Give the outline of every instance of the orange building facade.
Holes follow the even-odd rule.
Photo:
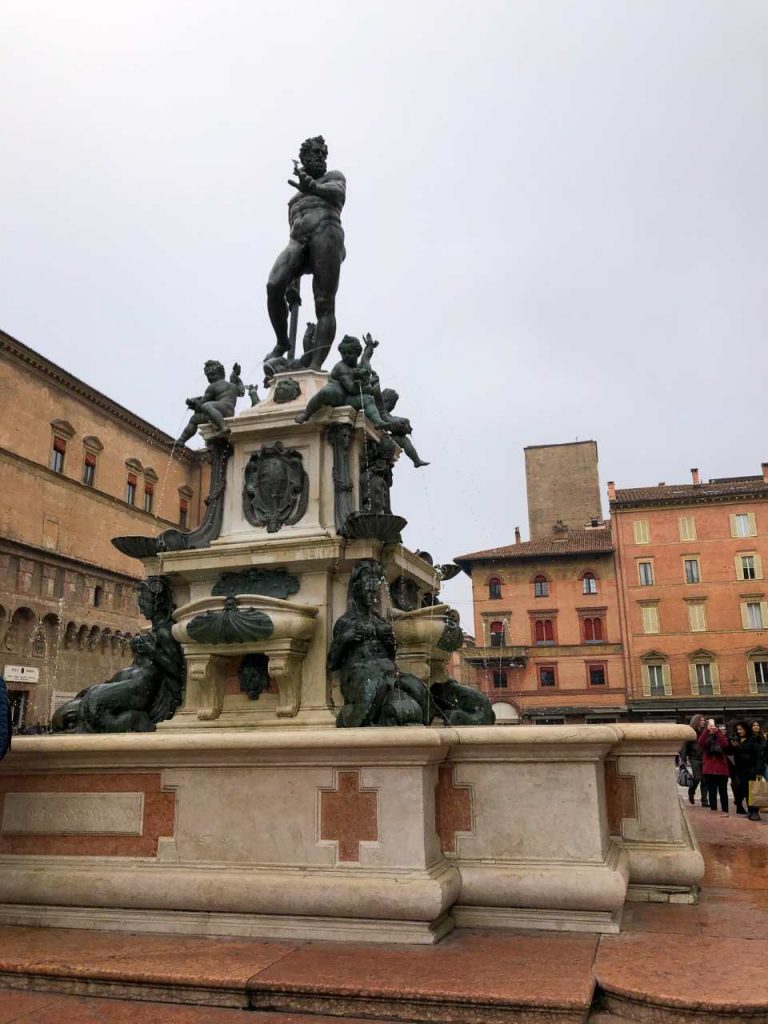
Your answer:
[[[523,542],[517,529],[515,544],[458,556],[455,560],[472,578],[475,643],[458,651],[465,667],[464,675],[490,697],[500,720],[549,723],[630,720],[685,721],[699,712],[724,720],[750,714],[768,718],[768,586],[763,569],[768,566],[768,462],[758,475],[702,481],[697,469],[687,484],[621,489],[608,485],[610,521],[603,522],[596,493],[597,448],[593,441],[525,449],[531,540]]]
[[[476,647],[462,649],[463,660],[476,670],[476,684],[490,698],[500,721],[528,720],[543,724],[614,721],[626,714],[624,664],[611,530],[602,524],[593,528],[563,531],[562,535],[459,556],[456,560],[472,578]]]
[[[768,465],[763,464],[761,475],[701,482],[698,470],[692,470],[692,483],[619,490],[609,483],[609,497],[616,553],[629,706],[634,714],[657,719],[684,719],[699,711],[725,719],[747,713],[768,716],[768,593],[763,566],[768,564]]]
[[[140,563],[119,553],[110,542],[113,535],[155,535],[170,527],[196,527],[209,480],[202,455],[187,449],[173,453],[174,439],[0,330],[0,491],[4,497],[0,510],[0,672],[5,676],[11,697],[15,727],[46,726],[55,707],[83,687],[105,679],[131,660],[127,642],[132,634],[149,626],[136,605],[136,585],[143,571]]]
[[[458,556],[455,560],[472,578],[476,647],[461,649],[463,661],[474,669],[476,684],[490,697],[500,721],[526,720],[543,723],[616,721],[627,714],[625,669],[613,541],[609,524],[603,522],[600,500],[597,445],[594,441],[532,447],[525,448],[526,480],[530,541],[522,541],[517,528],[513,545]]]

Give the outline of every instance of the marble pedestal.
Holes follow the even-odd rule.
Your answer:
[[[687,833],[671,826],[680,811],[671,757],[688,735],[687,727],[655,726],[598,726],[350,729],[262,729],[169,731],[152,734],[19,737],[0,768],[0,922],[123,930],[433,943],[455,925],[610,932],[619,930],[622,909],[632,884],[662,895],[684,882],[692,897],[704,866]]]
[[[350,407],[321,409],[308,423],[296,424],[296,416],[328,380],[327,373],[306,370],[278,376],[264,401],[228,420],[232,452],[227,463],[221,531],[208,547],[164,553],[144,561],[146,575],[161,574],[171,582],[176,607],[174,636],[181,643],[188,669],[184,701],[172,719],[159,725],[161,731],[266,727],[332,727],[342,698],[325,667],[334,622],[346,611],[349,576],[361,558],[380,561],[388,580],[408,579],[419,597],[440,587],[434,567],[398,542],[354,536],[348,526],[349,516],[363,511],[360,480],[366,440],[379,436],[365,416]],[[404,670],[413,671],[428,683],[446,677],[440,667],[449,654],[437,648],[448,607],[399,613],[394,629],[409,639],[402,649]],[[289,459],[302,470],[305,491],[292,515],[270,521],[254,519],[247,491],[254,460],[270,451],[280,453],[274,463],[279,467],[266,490],[279,489]],[[202,616],[222,616],[228,600],[220,585],[235,578],[241,582],[228,592],[240,612],[257,615],[270,624],[270,636],[204,643],[193,631]],[[269,659],[270,690],[253,701],[240,689],[237,674],[242,657],[261,653]],[[278,384],[290,382],[299,390],[294,399],[276,402]],[[262,573],[261,583],[246,582],[248,573]],[[384,593],[385,613],[390,599]]]

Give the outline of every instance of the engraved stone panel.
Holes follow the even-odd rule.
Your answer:
[[[71,835],[95,835],[102,834],[140,836],[143,830],[144,793],[16,793],[8,792],[5,797],[0,831],[4,834]]]

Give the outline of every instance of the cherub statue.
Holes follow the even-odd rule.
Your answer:
[[[366,345],[365,352],[358,338],[345,335],[338,347],[342,359],[330,371],[328,384],[311,397],[303,413],[296,417],[296,422],[304,423],[325,406],[335,407],[350,406],[357,410],[362,410],[375,426],[381,429],[388,428],[389,417],[381,413],[377,405],[375,393],[378,388],[378,376],[370,369],[370,356],[378,343],[373,341],[370,335],[365,335]]]
[[[421,459],[408,435],[412,432],[410,421],[405,418],[390,416],[399,398],[398,392],[393,389],[385,389],[381,394],[384,409],[389,416],[389,423],[386,429],[398,446],[403,449],[416,468],[426,466],[430,463]]]
[[[230,432],[224,418],[234,415],[237,399],[245,394],[245,388],[240,376],[241,368],[239,364],[234,364],[228,381],[224,367],[219,361],[209,360],[204,364],[204,372],[209,383],[203,395],[187,399],[186,404],[194,413],[177,441],[177,445],[182,445],[195,435],[199,426],[205,423],[211,423],[222,436]]]

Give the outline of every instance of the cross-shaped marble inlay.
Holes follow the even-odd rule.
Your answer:
[[[618,768],[618,762],[614,757],[605,760],[605,782],[607,813],[609,833],[618,836],[622,834],[622,820],[626,818],[637,819],[638,814],[636,784],[635,776],[620,774]]]
[[[456,832],[468,833],[472,831],[472,809],[471,786],[456,786],[454,779],[454,766],[450,765],[439,766],[438,781],[435,792],[436,820],[436,829],[440,838],[442,852],[447,853],[456,853]]]
[[[360,788],[360,770],[338,771],[335,789],[320,789],[320,839],[335,841],[338,849],[337,858],[339,862],[360,863],[360,842],[375,842],[378,838],[378,807],[377,790]]]

